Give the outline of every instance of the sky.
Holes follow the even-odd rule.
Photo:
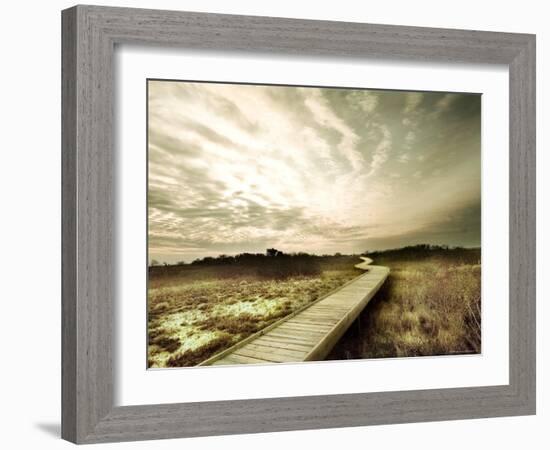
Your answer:
[[[172,263],[221,254],[262,253],[272,246],[284,252],[304,252],[320,254],[350,254],[423,243],[471,247],[481,244],[481,95],[471,94],[233,84],[148,80],[148,232],[149,260]]]

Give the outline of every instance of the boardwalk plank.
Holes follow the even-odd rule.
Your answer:
[[[320,327],[329,327],[333,326],[337,323],[337,319],[331,320],[326,320],[324,321],[320,319],[314,319],[301,317],[297,320],[293,321],[293,323],[305,325],[310,325]]]
[[[266,329],[205,361],[200,365],[264,364],[282,362],[290,362],[322,359],[326,356],[383,284],[389,273],[389,268],[369,265],[370,259],[361,257],[365,261],[355,266],[367,272],[326,297],[317,301],[291,317],[283,319]]]
[[[296,332],[292,332],[274,331],[273,333],[269,333],[269,336],[272,336],[276,338],[293,339],[303,342],[307,342],[311,346],[315,344],[315,343],[319,341],[319,335],[305,334]]]
[[[277,340],[273,339],[258,339],[249,345],[259,345],[267,347],[282,348],[299,351],[307,351],[311,350],[311,344],[303,343],[299,341],[288,340],[288,341],[281,339]]]
[[[236,355],[246,356],[256,358],[264,358],[266,354],[269,354],[269,359],[273,361],[283,362],[287,361],[291,362],[298,361],[303,361],[309,351],[294,351],[287,349],[282,349],[252,345],[248,345],[235,351]]]
[[[313,324],[309,324],[295,320],[290,320],[284,324],[280,326],[281,329],[292,328],[300,329],[306,331],[315,331],[323,333],[334,325],[329,324],[323,324],[319,325]]]
[[[284,346],[286,344],[272,344],[264,342],[260,342],[257,340],[249,344],[245,347],[254,350],[261,350],[265,352],[273,351],[273,352],[293,354],[294,355],[307,353],[307,347],[300,347],[292,349]]]
[[[213,363],[214,364],[220,365],[224,364],[228,362],[231,364],[259,364],[257,363],[263,364],[277,362],[269,359],[263,359],[246,356],[239,355],[233,352],[232,354],[221,360],[219,360]]]

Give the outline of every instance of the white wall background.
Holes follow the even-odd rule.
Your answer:
[[[71,1],[51,1],[4,2],[0,26],[2,63],[0,89],[1,143],[0,170],[1,218],[0,222],[1,338],[0,411],[3,426],[0,441],[4,448],[67,448],[71,445],[59,439],[60,396],[60,16],[60,10],[73,5]],[[334,2],[283,0],[264,2],[249,0],[188,0],[126,1],[98,2],[105,5],[127,6],[379,23],[537,33],[538,143],[538,230],[549,227],[548,207],[543,209],[544,196],[550,189],[549,181],[542,178],[549,161],[542,151],[548,141],[548,132],[543,127],[549,120],[548,66],[550,33],[545,2],[530,0],[520,2],[465,0],[460,2],[389,0],[368,3],[349,0]],[[544,342],[550,318],[543,302],[549,282],[543,279],[548,266],[542,256],[550,250],[548,236],[538,233],[538,416],[309,431],[119,444],[118,448],[174,448],[203,449],[219,447],[245,449],[292,447],[334,448],[345,445],[378,448],[436,449],[493,448],[505,449],[542,448],[548,437],[550,398],[543,371],[549,356]]]

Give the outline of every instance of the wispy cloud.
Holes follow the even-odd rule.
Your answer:
[[[272,245],[287,251],[329,252],[360,252],[377,243],[395,241],[433,226],[435,234],[442,225],[437,216],[450,205],[476,204],[480,197],[479,97],[456,94],[405,93],[399,92],[149,81],[149,213],[149,257],[163,261],[189,260],[207,255],[264,250]],[[479,230],[468,230],[468,244],[479,242]],[[451,211],[448,216],[463,220]]]
[[[337,148],[350,164],[353,170],[361,170],[364,166],[364,159],[362,154],[358,151],[357,146],[359,141],[359,137],[353,129],[334,112],[330,107],[327,100],[324,98],[320,89],[304,88],[302,89],[305,98],[304,102],[308,109],[312,118],[320,125],[325,128],[336,131],[340,136]]]
[[[388,159],[392,146],[392,135],[388,127],[389,126],[377,124],[377,127],[380,134],[380,138],[378,143],[375,147],[373,152],[369,171],[367,172],[367,176],[371,176],[377,173],[384,164]]]
[[[405,94],[405,104],[402,112],[406,115],[410,114],[415,113],[423,101],[424,95],[423,93],[415,92],[410,92]]]

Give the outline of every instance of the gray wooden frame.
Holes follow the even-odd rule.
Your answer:
[[[535,39],[533,35],[320,21],[87,6],[76,6],[62,12],[62,210],[62,438],[78,443],[86,443],[260,432],[534,414],[535,404]],[[133,43],[201,49],[360,58],[371,57],[427,61],[505,64],[509,67],[510,95],[510,342],[510,379],[508,385],[497,386],[247,400],[114,407],[112,356],[114,290],[113,233],[114,200],[113,159],[113,59],[114,45],[120,43]]]

